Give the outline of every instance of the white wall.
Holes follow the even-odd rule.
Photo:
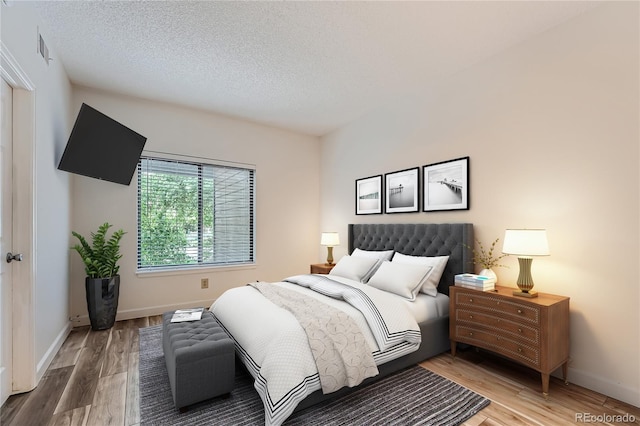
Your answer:
[[[2,41],[35,86],[35,141],[34,154],[35,222],[35,257],[24,261],[32,262],[35,273],[35,355],[39,370],[38,375],[42,375],[69,327],[68,314],[68,237],[70,230],[70,201],[69,176],[57,170],[57,165],[65,146],[71,126],[70,117],[71,87],[63,67],[52,46],[50,51],[53,61],[47,66],[36,50],[37,31],[38,25],[44,38],[48,39],[47,29],[43,28],[38,16],[30,7],[13,1],[11,7],[2,4],[1,35]],[[16,251],[29,252],[31,247],[19,247]],[[19,198],[25,194],[13,194]]]
[[[319,194],[320,142],[317,137],[306,136],[196,110],[107,93],[81,87],[73,87],[73,117],[84,102],[147,137],[145,150],[156,151],[244,163],[256,164],[256,266],[251,268],[221,268],[189,273],[140,276],[136,274],[137,179],[135,175],[130,187],[80,176],[73,175],[73,203],[72,224],[74,230],[86,235],[106,221],[128,232],[122,240],[121,283],[118,319],[161,313],[176,307],[208,305],[226,289],[257,280],[277,280],[290,275],[308,272],[310,263],[315,262],[319,243]],[[71,258],[72,315],[80,317],[80,322],[87,323],[83,265],[75,253]],[[209,277],[209,290],[200,289],[200,278]]]
[[[639,40],[638,3],[618,3],[599,7],[504,53],[455,75],[439,87],[421,88],[323,139],[322,157],[322,228],[339,230],[346,238],[347,223],[406,222],[474,222],[477,236],[486,246],[510,227],[547,228],[552,256],[534,260],[533,274],[537,290],[571,297],[571,354],[569,380],[640,407],[640,387],[639,246]],[[364,216],[354,216],[354,179],[452,159],[470,155],[470,211],[460,211]],[[497,269],[500,283],[513,287],[519,270],[516,258],[506,258],[509,268]],[[346,244],[336,248],[337,258],[346,252]]]

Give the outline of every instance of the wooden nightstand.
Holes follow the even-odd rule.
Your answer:
[[[456,343],[459,342],[486,349],[523,364],[541,373],[543,396],[548,396],[550,374],[562,365],[562,373],[566,383],[569,354],[569,297],[540,293],[537,298],[526,299],[512,294],[513,288],[496,286],[496,292],[485,292],[453,286],[450,289],[450,329],[451,351],[454,358],[456,353]]]
[[[335,265],[336,264],[330,264],[323,263],[319,264],[311,264],[310,267],[310,273],[313,274],[327,274],[332,270]]]

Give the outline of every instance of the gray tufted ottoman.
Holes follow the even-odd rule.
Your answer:
[[[170,323],[174,311],[163,313],[163,350],[175,406],[182,411],[188,405],[221,395],[230,393],[233,388],[235,372],[235,351],[233,342],[213,317],[212,313],[207,311],[203,312],[201,321]]]

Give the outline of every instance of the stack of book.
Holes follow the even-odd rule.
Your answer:
[[[455,286],[483,291],[491,291],[495,290],[495,286],[496,282],[495,278],[478,275],[468,273],[455,275],[455,279],[454,282]]]

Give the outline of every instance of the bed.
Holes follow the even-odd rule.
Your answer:
[[[255,380],[255,386],[264,404],[266,425],[279,425],[294,412],[329,398],[337,397],[352,390],[352,386],[360,386],[448,350],[448,291],[455,274],[472,271],[473,225],[468,223],[442,224],[352,224],[348,226],[349,256],[344,256],[329,276],[305,275],[289,277],[278,283],[256,283],[229,290],[214,302],[211,309],[220,324],[234,340],[237,355]],[[318,359],[314,359],[314,346],[308,326],[317,320],[305,321],[305,312],[320,310],[315,303],[327,304],[329,310],[336,309],[363,330],[358,345],[348,345],[355,350],[369,348],[372,358],[360,362],[358,384],[327,388],[328,380]],[[439,280],[428,290],[425,279],[433,268],[427,267],[427,275],[421,276],[423,266],[401,265],[397,263],[432,260],[448,257]],[[409,295],[385,287],[386,280],[394,281],[398,275],[406,282],[420,281],[419,286],[409,285]],[[297,293],[310,307],[302,308],[303,315],[292,309],[282,297]],[[353,271],[350,265],[375,264],[365,276],[351,277],[343,271]],[[363,259],[385,253],[392,252],[391,260],[368,261]],[[347,352],[352,359],[362,355]],[[375,365],[364,368],[372,359]],[[344,300],[350,300],[348,307]]]

